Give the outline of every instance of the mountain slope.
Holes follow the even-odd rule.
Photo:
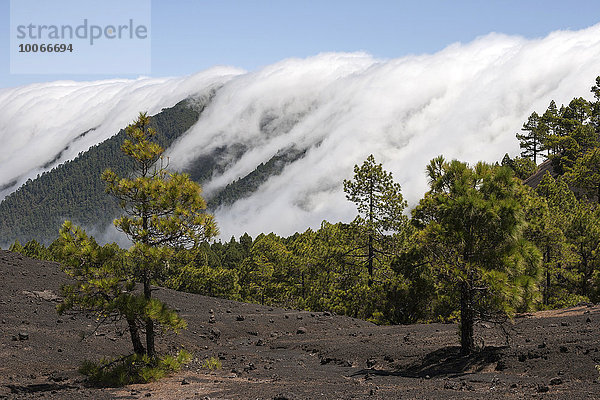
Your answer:
[[[65,219],[69,219],[90,229],[103,230],[119,212],[119,207],[115,200],[105,193],[105,187],[100,177],[105,168],[111,168],[119,174],[124,175],[132,172],[133,164],[121,152],[120,147],[126,135],[123,129],[118,134],[82,153],[76,158],[61,165],[27,182],[20,188],[5,198],[0,205],[0,237],[6,243],[11,243],[16,239],[22,242],[34,239],[46,244],[56,238],[60,227]],[[209,99],[200,100],[183,100],[173,107],[165,109],[151,118],[151,123],[158,132],[156,139],[162,146],[167,147],[196,122]]]

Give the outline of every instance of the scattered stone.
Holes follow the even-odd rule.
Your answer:
[[[366,363],[367,368],[373,368],[377,362],[375,359],[368,359],[367,358]]]
[[[325,311],[324,313],[323,311],[323,316],[329,317],[330,315],[331,317],[331,313],[327,311]]]
[[[244,321],[245,319],[246,318],[242,315],[238,315],[236,318],[236,321]]]
[[[214,324],[216,321],[214,314],[211,314],[209,318],[209,321],[207,321],[211,324]]]
[[[279,393],[273,397],[273,400],[295,400],[297,397],[290,393]]]
[[[300,320],[304,319],[303,318],[301,315],[297,315],[297,319]]]
[[[181,382],[181,385],[189,385],[190,383],[190,382],[186,380],[188,379],[183,378]]]
[[[211,327],[210,331],[210,335],[212,340],[216,340],[220,338],[221,334],[221,332],[218,328],[212,327]]]
[[[555,323],[552,323],[548,326],[551,327],[556,327],[559,326]]]
[[[145,394],[145,397],[151,397],[151,392],[150,394],[149,392]]]
[[[229,314],[233,312],[232,311],[231,309],[227,309],[226,312],[227,313]]]
[[[262,339],[258,339],[256,343],[256,346],[264,346],[264,341]]]
[[[269,323],[274,323],[274,320],[273,319],[269,319]]]
[[[537,390],[538,393],[545,393],[549,391],[549,387],[546,385],[538,385]]]
[[[256,331],[247,331],[247,335],[248,334],[252,336],[258,336],[258,332]]]
[[[546,347],[546,343],[544,342],[538,345],[539,350],[540,349],[542,349]]]
[[[550,380],[550,385],[561,385],[563,382],[563,380],[559,377],[555,377]]]
[[[447,380],[444,384],[444,389],[451,390],[459,390],[461,389],[461,385],[457,382],[455,382]]]
[[[591,318],[589,317],[586,318],[586,323],[591,323]]]
[[[26,332],[19,332],[18,336],[18,340],[21,341],[29,340],[29,334]]]
[[[305,334],[307,333],[307,329],[304,327],[299,327],[296,332],[298,334]]]
[[[286,319],[289,319],[289,315],[285,314],[287,315],[284,315],[285,320]]]
[[[561,321],[561,325],[562,327],[566,327],[570,326],[570,323],[569,323],[565,321],[563,321],[562,323]]]

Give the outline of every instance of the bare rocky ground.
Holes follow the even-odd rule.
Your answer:
[[[400,326],[376,326],[367,322],[327,313],[314,313],[248,304],[161,289],[156,289],[156,295],[175,307],[188,322],[189,328],[177,336],[170,334],[160,339],[159,348],[162,352],[183,347],[194,354],[195,360],[178,373],[158,382],[121,388],[90,388],[77,370],[83,360],[128,354],[131,346],[127,336],[118,334],[113,327],[104,326],[81,342],[79,332],[93,333],[94,320],[83,317],[58,316],[55,311],[60,286],[68,281],[56,263],[33,260],[7,251],[0,251],[0,398],[101,399],[364,399],[523,399],[527,398],[562,399],[600,398],[599,374],[595,367],[600,361],[600,307],[592,305],[520,316],[508,325],[508,338],[499,328],[484,324],[476,328],[482,350],[469,358],[459,357],[457,325],[443,324]],[[223,367],[213,372],[202,367],[203,360],[210,357],[220,358]]]

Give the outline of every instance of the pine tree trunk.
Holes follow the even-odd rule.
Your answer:
[[[145,321],[146,329],[146,342],[147,354],[151,359],[155,357],[155,343],[154,325],[153,320],[148,316]],[[146,276],[144,279],[144,295],[146,300],[149,301],[151,298],[151,290],[149,278]]]
[[[133,318],[127,318],[127,322],[128,324],[134,351],[137,354],[141,354],[141,355],[145,354],[145,349],[140,339],[139,330]]]
[[[369,285],[371,285],[373,277],[373,261],[374,255],[373,240],[373,236],[370,232],[368,239],[368,265],[369,281]]]
[[[543,304],[548,305],[549,303],[549,299],[551,280],[551,276],[549,267],[550,259],[550,250],[548,247],[545,254],[546,268],[546,286],[544,291],[543,300]]]
[[[468,282],[463,282],[461,285],[461,323],[460,327],[461,339],[461,353],[466,356],[472,352],[474,345],[474,316],[472,307],[473,297],[473,293]]]

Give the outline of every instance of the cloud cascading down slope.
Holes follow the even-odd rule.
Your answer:
[[[216,147],[230,143],[241,143],[249,148],[242,158],[232,162],[222,174],[214,176],[204,187],[208,193],[250,172],[261,162],[265,162],[278,151],[292,144],[308,150],[305,157],[287,166],[281,175],[269,179],[254,195],[216,212],[223,236],[274,231],[285,235],[311,227],[318,227],[321,221],[351,221],[356,213],[354,206],[345,199],[342,187],[343,179],[352,177],[354,165],[363,161],[371,152],[394,176],[412,206],[426,190],[425,165],[437,155],[473,162],[480,160],[499,161],[506,152],[516,156],[520,151],[515,136],[532,111],[543,112],[553,98],[559,105],[579,96],[590,97],[589,89],[600,72],[600,24],[582,31],[558,31],[536,41],[493,33],[466,44],[454,44],[435,54],[412,56],[389,60],[377,60],[366,54],[323,54],[307,59],[288,59],[255,72],[235,77],[223,87],[198,122],[169,152],[173,160],[179,160],[181,166]]]
[[[91,146],[107,139],[132,122],[140,111],[148,111],[149,115],[156,114],[162,107],[169,107],[188,96],[206,93],[212,88],[218,87],[234,76],[244,71],[231,68],[213,68],[185,78],[140,79],[136,80],[110,80],[91,82],[57,81],[0,90],[0,140],[2,144],[0,152],[0,200],[21,185],[24,181],[77,156],[79,152],[85,151]]]
[[[427,188],[424,169],[430,159],[440,154],[470,162],[479,160],[498,161],[507,152],[514,156],[520,151],[515,136],[532,111],[543,112],[553,98],[559,105],[577,96],[589,97],[589,89],[600,72],[600,24],[581,31],[557,31],[543,38],[532,40],[492,33],[467,44],[454,44],[435,54],[410,56],[382,61],[364,53],[328,53],[305,59],[288,59],[248,74],[232,69],[214,69],[186,78],[82,83],[60,82],[0,90],[0,137],[5,144],[0,153],[0,186],[16,178],[21,180],[39,171],[41,166],[85,130],[98,126],[95,131],[73,143],[62,159],[72,158],[79,151],[115,133],[133,119],[139,110],[147,110],[151,114],[184,98],[216,86],[221,86],[197,123],[168,151],[173,167],[183,169],[197,158],[227,144],[243,144],[247,150],[241,158],[231,160],[224,171],[213,176],[204,186],[207,195],[249,173],[278,152],[292,146],[307,150],[304,157],[286,166],[279,176],[272,177],[253,195],[215,212],[223,237],[272,231],[285,235],[320,225],[321,221],[351,221],[355,214],[354,206],[344,198],[342,179],[353,177],[353,165],[361,163],[371,152],[400,183],[410,204],[414,205]],[[27,157],[22,157],[22,149],[27,149]]]

